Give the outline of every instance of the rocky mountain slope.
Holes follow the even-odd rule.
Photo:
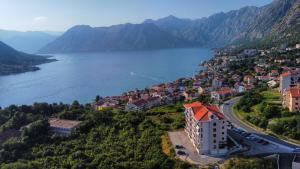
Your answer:
[[[41,49],[40,52],[47,53],[82,52],[112,51],[121,50],[138,50],[167,48],[184,47],[218,47],[227,45],[233,43],[257,40],[270,36],[270,34],[278,34],[283,31],[289,29],[299,22],[299,4],[300,0],[275,0],[268,5],[261,7],[245,7],[238,10],[234,10],[226,13],[220,13],[204,18],[194,20],[188,19],[182,19],[171,16],[157,20],[147,20],[140,24],[130,24],[118,25],[107,27],[92,28],[88,26],[76,26],[72,28],[59,38]]]

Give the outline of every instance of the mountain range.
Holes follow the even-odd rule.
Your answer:
[[[47,44],[51,42],[63,33],[57,32],[48,32],[32,31],[22,32],[18,31],[0,30],[0,40],[5,43],[11,46],[17,50],[29,53],[34,53]]]
[[[12,48],[4,43],[0,41],[0,75],[5,75],[19,73],[30,71],[40,70],[39,69],[39,68],[35,66],[44,63],[55,61],[54,59],[49,59],[45,56],[41,56],[28,54],[21,52],[18,51]]]
[[[171,15],[162,19],[154,20],[149,19],[139,24],[124,24],[107,27],[92,27],[85,25],[74,26],[61,36],[41,49],[39,52],[44,53],[88,52],[109,51],[132,50],[146,50],[166,48],[187,47],[220,47],[234,43],[246,42],[250,41],[259,40],[268,37],[281,36],[283,31],[296,31],[292,28],[299,23],[300,10],[299,6],[300,0],[275,0],[271,3],[262,7],[256,7],[250,6],[224,13],[225,12],[218,13],[209,17],[198,19],[182,19]]]

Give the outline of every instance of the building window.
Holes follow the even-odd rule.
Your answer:
[[[213,149],[216,149],[216,145],[215,146],[214,144]]]
[[[213,143],[216,143],[216,140],[214,140]]]
[[[216,128],[213,128],[213,132],[216,132]]]
[[[223,136],[222,138],[223,142],[225,139]]]
[[[213,126],[216,126],[216,123],[213,123]]]
[[[224,129],[224,126],[222,126],[222,129]]]
[[[222,135],[224,135],[224,132],[222,132]]]
[[[213,134],[213,137],[216,137],[216,134]]]

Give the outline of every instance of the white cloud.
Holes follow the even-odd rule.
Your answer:
[[[43,16],[39,16],[34,18],[33,17],[33,21],[38,23],[43,22],[49,19],[48,18],[48,17]]]

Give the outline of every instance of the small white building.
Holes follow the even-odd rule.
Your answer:
[[[63,136],[67,136],[71,135],[73,131],[75,131],[78,126],[79,128],[79,124],[80,126],[81,121],[68,120],[53,118],[52,118],[48,121],[50,125],[50,131],[59,135]]]
[[[205,105],[199,102],[195,102],[193,103],[184,105],[185,109],[185,114],[186,124],[185,131],[187,132],[188,136],[199,154],[212,155],[225,155],[227,152],[227,123],[223,114],[222,114],[217,106],[209,105]]]
[[[245,49],[243,53],[245,56],[251,57],[256,55],[257,54],[257,50],[255,49]]]
[[[268,82],[267,83],[270,88],[271,88],[275,87],[278,83],[276,81],[272,80]]]

